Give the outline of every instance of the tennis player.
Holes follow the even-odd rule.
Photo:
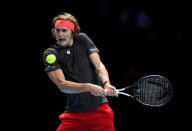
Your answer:
[[[96,47],[91,39],[84,33],[80,32],[80,27],[75,17],[69,13],[62,13],[54,17],[52,21],[53,25],[52,32],[54,39],[55,37],[56,43],[52,47],[45,50],[43,56],[45,66],[45,70],[50,78],[62,92],[66,94],[67,98],[67,103],[66,110],[58,117],[61,121],[60,125],[58,126],[57,131],[102,131],[104,130],[109,131],[113,131],[115,130],[113,122],[114,115],[113,111],[109,105],[106,96],[118,96],[115,87],[110,84],[108,73],[104,65],[101,61],[98,53],[99,51]]]

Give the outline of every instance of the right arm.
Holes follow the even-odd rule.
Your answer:
[[[104,94],[104,89],[102,87],[89,83],[78,83],[66,80],[65,81],[65,77],[63,71],[60,69],[56,69],[58,70],[49,71],[48,74],[49,78],[55,83],[62,92],[69,93],[74,93],[89,92],[93,95],[98,96],[103,96]]]

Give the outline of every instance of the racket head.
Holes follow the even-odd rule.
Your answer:
[[[169,80],[166,78],[162,76],[158,75],[150,75],[148,76],[143,77],[136,81],[135,85],[137,85],[132,88],[133,90],[133,95],[136,100],[142,104],[148,106],[155,107],[159,107],[165,105],[172,99],[173,95],[173,88]]]

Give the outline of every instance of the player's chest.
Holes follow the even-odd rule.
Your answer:
[[[63,69],[66,69],[71,70],[69,69],[76,71],[74,70],[79,69],[83,70],[86,69],[87,66],[89,66],[90,62],[88,55],[86,51],[87,50],[81,49],[77,49],[73,48],[75,49],[66,49],[61,51],[63,52],[60,52],[60,57],[59,62]]]

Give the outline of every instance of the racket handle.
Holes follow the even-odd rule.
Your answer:
[[[118,90],[117,89],[117,93],[123,95],[130,97],[134,98],[133,97],[133,96],[123,92],[121,92]]]
[[[127,88],[123,88],[121,89],[117,89],[117,92],[123,91]]]

